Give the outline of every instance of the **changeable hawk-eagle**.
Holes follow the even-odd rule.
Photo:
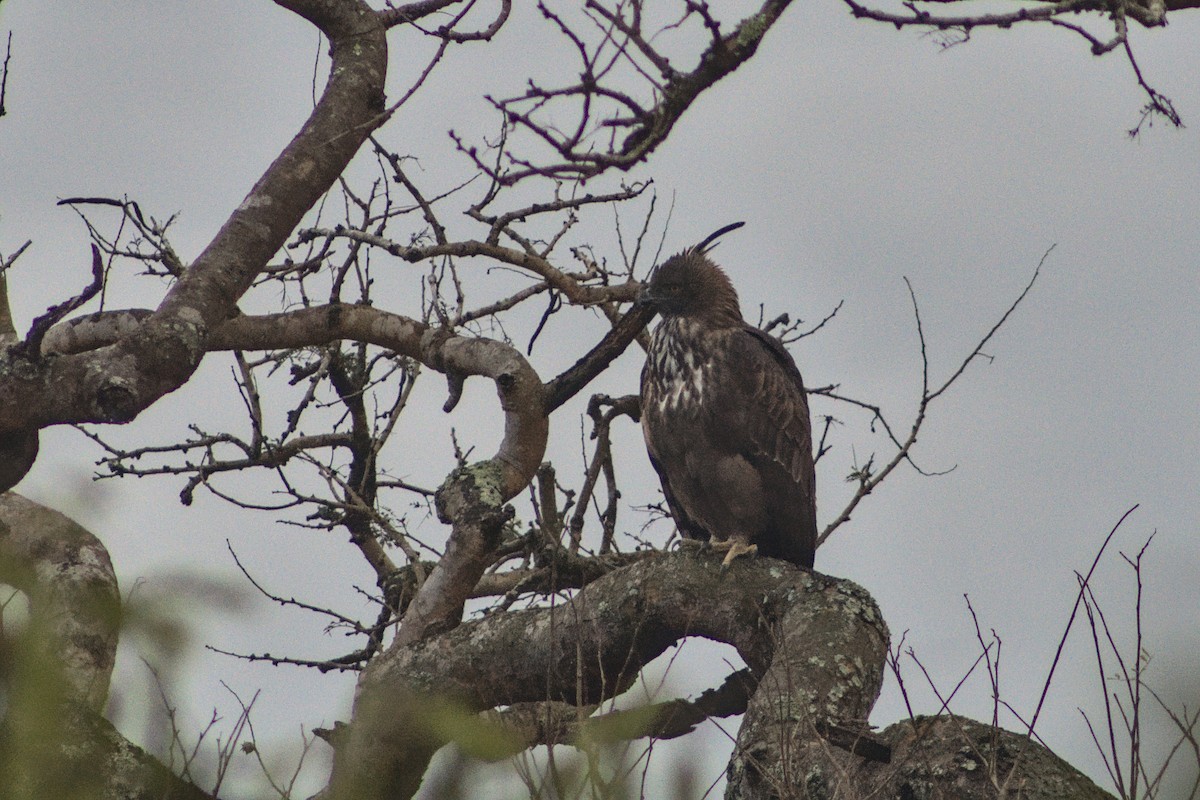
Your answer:
[[[701,243],[666,260],[652,275],[641,299],[660,313],[641,378],[642,427],[650,458],[660,477],[667,503],[682,535],[727,550],[726,564],[739,555],[754,552],[812,568],[816,539],[815,480],[810,417],[802,377],[793,359],[776,338],[744,322],[736,291],[725,273],[705,254],[713,239],[740,224],[719,230]]]

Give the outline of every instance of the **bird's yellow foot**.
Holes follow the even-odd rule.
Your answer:
[[[732,562],[737,558],[743,556],[749,556],[757,553],[757,546],[744,541],[735,539],[712,543],[712,548],[716,551],[726,551],[726,555],[722,562],[722,569],[727,569]]]

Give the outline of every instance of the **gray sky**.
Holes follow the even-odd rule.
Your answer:
[[[1152,128],[1136,144],[1124,137],[1144,102],[1128,64],[1115,55],[1094,59],[1081,39],[1047,27],[976,33],[971,42],[944,52],[918,33],[854,21],[841,4],[794,5],[752,61],[701,99],[643,171],[675,205],[665,247],[673,252],[735,218],[749,221],[715,252],[738,287],[747,317],[787,311],[815,321],[846,300],[831,326],[792,348],[809,386],[839,383],[846,392],[881,404],[892,423],[907,430],[920,390],[919,351],[904,276],[911,280],[921,306],[934,381],[948,374],[1021,290],[1046,249],[1057,244],[1027,301],[950,394],[935,406],[914,455],[923,468],[955,471],[932,479],[905,470],[887,481],[817,555],[818,570],[861,582],[878,600],[897,642],[902,632],[942,689],[951,689],[978,654],[963,595],[969,593],[982,626],[1003,638],[1003,694],[1022,715],[1032,712],[1074,598],[1076,580],[1121,514],[1137,503],[1093,583],[1131,654],[1132,576],[1115,551],[1134,552],[1156,532],[1146,557],[1144,619],[1150,683],[1174,703],[1200,704],[1195,653],[1200,652],[1198,361],[1200,147],[1195,129]],[[127,195],[156,217],[181,212],[173,242],[186,260],[199,251],[310,109],[316,34],[270,3],[88,4],[7,0],[0,8],[0,31],[15,31],[6,117],[0,121],[0,253],[35,240],[9,281],[19,325],[86,283],[87,242],[83,226],[54,200],[71,195]],[[224,545],[227,537],[259,579],[275,590],[354,613],[369,613],[350,585],[372,586],[372,577],[341,537],[321,537],[231,509],[203,495],[187,510],[177,503],[180,480],[86,484],[95,451],[72,430],[44,431],[42,457],[19,491],[70,514],[99,534],[110,549],[125,592],[176,597],[197,573],[243,587]],[[347,718],[352,678],[245,664],[201,650],[205,643],[232,650],[329,656],[350,648],[313,619],[249,596],[232,612],[209,590],[175,608],[192,633],[184,662],[167,687],[191,731],[201,728],[214,707],[234,714],[223,680],[247,699],[261,686],[256,725],[263,750],[298,741],[298,730]],[[504,92],[555,61],[528,62],[546,28],[514,24],[494,46],[463,50],[385,132],[387,142],[420,156],[426,180],[463,173],[443,134],[450,126],[481,139],[495,128],[479,94]],[[1038,730],[1059,753],[1106,786],[1104,770],[1076,708],[1099,712],[1099,681],[1081,627],[1074,634]],[[226,359],[212,358],[192,382],[113,435],[128,443],[168,442],[193,418],[239,425]],[[1200,16],[1179,14],[1164,31],[1132,31],[1142,70],[1191,123],[1200,117],[1196,56]],[[828,522],[853,491],[843,480],[853,458],[871,454],[861,415],[816,399],[814,415],[833,413],[847,423],[839,448],[820,464],[819,517]],[[476,385],[447,424],[431,381],[423,405],[441,443],[449,424],[488,454],[497,440],[492,389]],[[651,501],[658,489],[632,425],[618,444],[629,504]],[[670,691],[703,690],[731,651],[696,646],[676,660]],[[591,345],[566,323],[552,325],[532,360],[546,378]],[[563,471],[577,467],[579,406],[556,417],[550,453]],[[136,641],[124,641],[116,686],[129,710],[148,685]],[[111,289],[110,307],[154,305],[162,286],[124,279]],[[428,484],[436,483],[450,456],[442,449],[395,456]],[[598,391],[635,392],[640,357],[631,352],[597,384]],[[989,718],[989,689],[978,673],[956,697],[956,712]],[[393,94],[422,66],[393,31]],[[871,721],[884,726],[904,715],[903,701],[890,681]],[[917,712],[938,707],[911,661],[905,677]],[[598,215],[583,228],[594,243],[612,245],[610,216]],[[724,754],[704,764],[704,786],[723,770]],[[1152,727],[1151,759],[1164,751]],[[136,741],[153,735],[125,727]]]

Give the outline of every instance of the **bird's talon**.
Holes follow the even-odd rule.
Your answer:
[[[758,549],[756,544],[749,544],[738,541],[733,541],[728,543],[726,555],[722,562],[722,570],[727,570],[731,563],[737,558],[743,556],[751,556],[756,554]]]

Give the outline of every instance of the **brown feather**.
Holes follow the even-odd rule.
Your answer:
[[[735,540],[757,545],[761,554],[812,567],[816,536],[815,487],[810,418],[802,378],[792,358],[777,340],[742,321],[737,295],[727,276],[696,247],[665,261],[652,278],[645,298],[664,315],[655,331],[642,378],[642,426],[651,460],[660,477],[667,502],[682,534],[690,539]]]

